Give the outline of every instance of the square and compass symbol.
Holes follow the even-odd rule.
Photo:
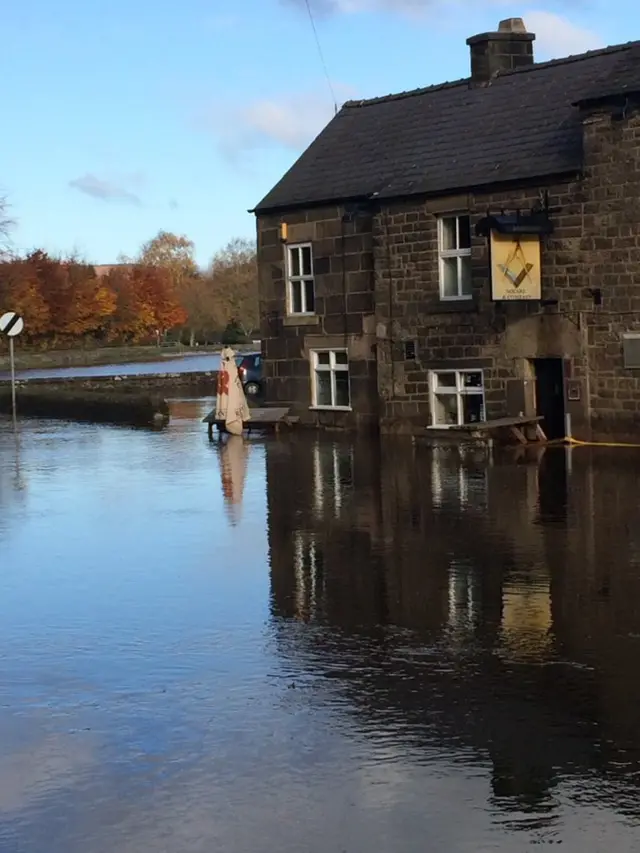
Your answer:
[[[541,296],[540,251],[539,235],[507,235],[491,232],[491,259],[492,299],[497,300],[539,300]]]

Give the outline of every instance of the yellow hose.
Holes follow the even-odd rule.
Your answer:
[[[570,437],[564,437],[564,438],[545,442],[547,446],[552,445],[562,445],[567,444],[570,446],[580,446],[585,447],[589,446],[612,447],[640,448],[640,443],[603,442],[589,441],[583,441]]]

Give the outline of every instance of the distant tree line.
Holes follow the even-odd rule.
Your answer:
[[[236,344],[248,338],[258,328],[258,292],[255,248],[247,241],[237,238],[216,254],[207,270],[197,268],[193,243],[183,236],[162,232],[144,245],[135,258],[119,258],[119,263],[108,267],[96,267],[76,257],[53,257],[40,250],[19,257],[5,252],[0,261],[0,308],[19,311],[25,318],[24,341],[42,348],[145,343],[157,340],[158,336],[191,344],[224,341]],[[7,234],[9,222],[2,214],[7,210],[0,198],[0,237]]]

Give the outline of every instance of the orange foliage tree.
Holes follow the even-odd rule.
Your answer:
[[[0,263],[0,310],[17,310],[25,317],[25,340],[40,347],[89,345],[115,341],[137,342],[184,324],[187,315],[180,304],[170,277],[165,270],[137,265],[112,268],[108,275],[98,275],[94,267],[71,259],[56,259],[39,250],[23,258],[12,258]]]

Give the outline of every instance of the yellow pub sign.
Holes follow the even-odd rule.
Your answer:
[[[540,237],[536,234],[502,234],[492,230],[490,237],[492,298],[494,301],[515,300],[541,300],[541,262]]]

